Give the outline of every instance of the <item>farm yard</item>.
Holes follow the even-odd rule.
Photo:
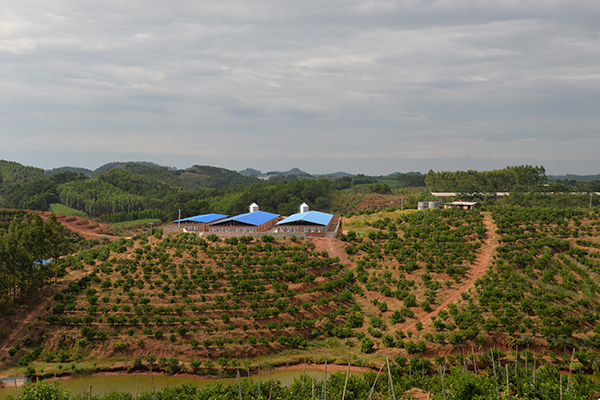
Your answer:
[[[61,289],[50,294],[47,304],[29,324],[24,337],[8,336],[3,370],[23,368],[34,374],[83,374],[98,371],[156,371],[230,376],[240,369],[250,371],[312,361],[378,368],[388,356],[393,374],[400,377],[418,374],[434,378],[439,371],[459,367],[475,372],[495,367],[497,363],[531,370],[534,365],[590,374],[600,368],[600,307],[597,294],[600,289],[600,216],[596,210],[570,209],[532,209],[500,207],[488,211],[436,210],[403,214],[380,212],[361,219],[359,233],[349,229],[338,239],[272,238],[198,236],[189,234],[163,236],[159,229],[95,246],[61,258],[57,263],[64,272]],[[344,225],[351,228],[356,215],[345,220]]]

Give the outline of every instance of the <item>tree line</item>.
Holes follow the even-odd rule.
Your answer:
[[[52,277],[56,278],[58,271],[54,262],[47,262],[51,260],[56,260],[61,256],[68,253],[73,239],[52,213],[46,221],[42,221],[38,214],[16,214],[7,229],[0,229],[0,304],[19,301],[38,292]]]
[[[523,165],[521,166],[509,166],[503,169],[488,171],[478,171],[474,170],[450,172],[446,171],[435,172],[430,170],[425,179],[425,183],[433,191],[446,191],[468,193],[489,193],[507,191],[511,191],[524,192],[537,189],[547,181],[544,166],[537,166]]]

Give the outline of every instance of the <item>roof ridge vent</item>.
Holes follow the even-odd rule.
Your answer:
[[[299,213],[304,213],[309,211],[309,207],[306,203],[302,203],[304,204],[300,205],[299,209]]]
[[[249,212],[251,213],[259,211],[259,207],[256,203],[252,203],[249,207]]]

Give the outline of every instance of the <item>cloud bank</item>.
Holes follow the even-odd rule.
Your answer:
[[[189,2],[143,1],[25,1],[6,4],[0,18],[0,158],[48,168],[70,164],[94,168],[106,162],[120,160],[147,160],[180,167],[206,163],[233,169],[251,167],[267,170],[297,167],[316,174],[341,170],[374,174],[416,170],[492,169],[517,164],[544,165],[549,173],[600,173],[597,153],[600,148],[600,37],[599,33],[600,3],[593,1],[526,0],[522,1],[447,0],[291,2],[270,0]]]

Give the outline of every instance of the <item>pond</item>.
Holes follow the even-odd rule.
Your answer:
[[[138,393],[140,394],[146,391],[152,391],[152,376],[148,374],[140,375],[129,374],[125,375],[107,375],[69,378],[61,381],[62,386],[69,390],[72,396],[83,391],[88,391],[92,385],[92,394],[104,396],[114,390],[128,392],[135,396],[139,377],[139,386]],[[203,377],[183,377],[160,375],[154,374],[154,381],[155,391],[161,390],[165,387],[189,383],[202,387],[218,383],[218,377],[209,378]],[[295,378],[301,378],[303,371],[303,367],[290,369],[279,370],[271,372],[271,378],[280,381],[284,387],[292,384]],[[315,370],[308,365],[306,369],[307,379],[307,385],[311,385],[308,378],[315,374],[318,381],[323,380],[324,372],[321,365]],[[4,400],[9,394],[16,394],[14,384],[10,383],[7,387],[0,389],[0,400]],[[269,379],[268,374],[263,371],[260,377],[261,382]],[[228,378],[220,380],[224,383],[234,383],[236,378]],[[350,371],[354,375],[362,376],[364,372],[360,371]],[[254,381],[258,381],[258,375],[250,376]],[[328,370],[328,375],[334,372]],[[242,374],[243,378],[248,376]]]

